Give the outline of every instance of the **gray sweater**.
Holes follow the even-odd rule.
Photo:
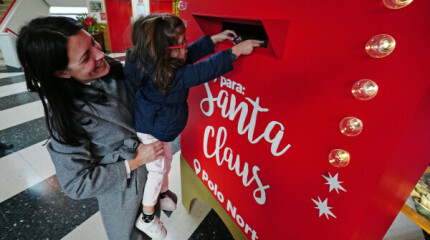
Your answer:
[[[140,212],[142,196],[147,174],[147,169],[143,166],[132,172],[129,180],[126,176],[125,160],[134,158],[138,142],[134,128],[133,106],[134,97],[132,92],[124,79],[116,80],[111,78],[102,80],[95,80],[91,83],[92,88],[88,89],[88,94],[94,94],[98,88],[103,89],[107,96],[107,100],[104,104],[92,103],[95,111],[81,101],[74,101],[81,109],[80,124],[87,132],[89,136],[87,140],[82,140],[80,146],[72,146],[60,143],[52,139],[48,145],[48,149],[55,167],[59,182],[64,192],[69,196],[75,199],[81,199],[93,197],[97,198],[101,215],[108,237],[113,240],[144,239],[150,239],[147,236],[134,227],[135,220]]]

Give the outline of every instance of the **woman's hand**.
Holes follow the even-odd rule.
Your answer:
[[[225,40],[229,40],[233,41],[233,39],[237,37],[237,35],[234,31],[230,30],[226,30],[222,32],[215,35],[211,36],[211,38],[214,43],[215,44],[219,43]]]
[[[160,141],[159,141],[149,144],[144,144],[140,143],[137,148],[137,153],[134,159],[128,161],[130,168],[131,172],[132,171],[147,163],[154,161],[154,160],[162,158],[164,156],[164,152],[162,144]]]
[[[264,41],[258,40],[247,40],[242,42],[241,42],[236,45],[233,47],[232,48],[232,53],[238,57],[241,55],[250,55],[255,47],[260,47],[263,43],[264,45]]]

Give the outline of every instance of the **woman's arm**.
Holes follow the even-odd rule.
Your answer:
[[[80,146],[72,146],[60,143],[52,139],[48,145],[48,151],[54,164],[59,182],[64,192],[73,199],[81,199],[93,197],[103,194],[124,191],[127,185],[126,168],[123,160],[109,164],[99,164],[91,157],[90,148],[90,143],[87,141],[82,141]],[[139,144],[137,148],[137,153],[134,159],[129,160],[130,170],[136,169],[144,164],[160,157],[162,152],[161,142],[148,145]]]
[[[57,177],[62,188],[65,193],[72,198],[79,199],[94,197],[101,194],[115,192],[124,191],[127,185],[126,170],[125,165],[122,161],[111,164],[101,165],[96,164],[96,160],[92,160],[90,150],[90,145],[88,141],[83,142],[78,146],[71,146],[60,143],[53,139],[52,138],[47,148],[56,169]]]
[[[152,161],[158,159],[162,158],[164,156],[164,152],[162,143],[159,141],[150,144],[146,144],[140,143],[138,147],[137,148],[137,152],[136,156],[132,159],[131,160],[127,160],[130,167],[131,172],[132,171],[147,163]]]

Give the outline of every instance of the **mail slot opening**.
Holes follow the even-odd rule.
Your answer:
[[[267,48],[268,38],[267,34],[263,26],[261,25],[257,25],[245,24],[229,22],[223,22],[222,25],[222,30],[233,30],[238,36],[237,41],[235,38],[234,42],[236,43],[240,41],[243,41],[251,39],[261,40],[265,42],[264,43],[261,47]]]
[[[248,19],[235,17],[219,16],[215,16],[203,14],[193,14],[194,19],[204,34],[210,36],[218,33],[226,29],[234,30],[243,40],[252,39],[262,40],[265,42],[262,47],[256,48],[254,52],[281,59],[282,59],[286,42],[288,30],[289,20],[283,19],[252,18]],[[220,43],[221,47],[227,47],[224,45],[233,44],[227,41]]]

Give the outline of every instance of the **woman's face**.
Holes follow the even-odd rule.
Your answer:
[[[185,62],[188,49],[187,51],[187,44],[185,36],[185,34],[180,34],[178,38],[178,48],[175,48],[171,53],[170,57],[172,58],[176,58],[181,59]]]
[[[63,71],[56,72],[55,76],[62,78],[68,78],[72,77],[79,81],[83,83],[87,83],[93,80],[104,76],[109,73],[110,67],[107,63],[104,58],[105,54],[101,50],[101,46],[85,31],[81,29],[76,35],[69,37],[67,44],[68,55],[69,61],[67,69]]]

